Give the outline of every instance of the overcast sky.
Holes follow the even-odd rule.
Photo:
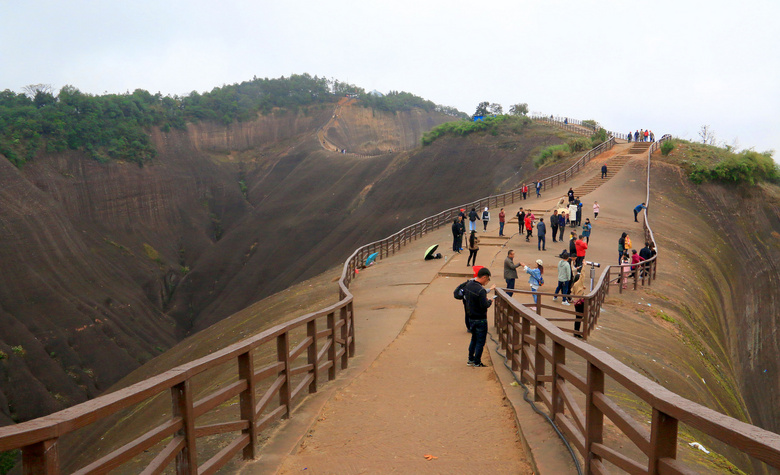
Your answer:
[[[350,82],[369,90],[403,90],[472,114],[480,101],[499,102],[507,110],[512,103],[527,102],[531,111],[600,121],[607,129],[625,132],[639,128],[695,139],[702,124],[710,125],[719,141],[759,150],[780,149],[780,36],[777,24],[780,13],[780,0],[707,1],[525,0],[483,2],[451,0],[333,1],[89,1],[0,1],[0,88],[20,92],[26,84],[47,83],[57,90],[68,83],[88,93],[123,92],[140,88],[165,94],[184,94],[260,77],[277,77],[303,72]]]

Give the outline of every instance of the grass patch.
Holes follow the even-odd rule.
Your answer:
[[[143,245],[146,255],[152,260],[161,266],[165,265],[165,264],[158,252],[150,244],[144,243]]]
[[[521,133],[532,122],[530,118],[523,116],[497,115],[499,116],[487,117],[478,121],[466,120],[447,122],[436,127],[422,136],[421,142],[423,146],[429,145],[439,138],[445,136],[456,136],[463,137],[475,133],[485,132],[495,136],[505,132],[516,134]]]
[[[753,150],[745,150],[737,153],[732,147],[720,147],[706,144],[694,143],[675,138],[672,142],[672,148],[667,155],[669,161],[679,165],[687,172],[689,179],[695,183],[715,182],[727,184],[744,184],[753,185],[762,182],[780,183],[780,170],[772,157],[774,151],[757,152]]]

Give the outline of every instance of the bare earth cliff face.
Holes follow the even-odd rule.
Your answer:
[[[301,113],[280,113],[227,127],[210,124],[191,124],[186,132],[151,132],[159,156],[143,167],[127,163],[96,163],[75,152],[40,156],[20,169],[0,159],[0,225],[2,231],[0,290],[0,366],[0,425],[30,419],[94,397],[136,368],[170,348],[175,343],[273,293],[334,266],[358,245],[384,236],[435,211],[517,185],[514,177],[531,173],[530,152],[539,145],[561,142],[551,131],[475,142],[479,150],[463,150],[463,139],[448,139],[412,152],[387,154],[369,159],[324,151],[315,135],[333,116],[331,108],[315,108]],[[432,125],[450,119],[443,115],[409,112],[417,118],[409,123],[392,114],[377,122],[373,134],[363,131],[360,140],[387,137],[418,137]],[[481,156],[484,172],[463,180],[476,152]],[[355,106],[357,117],[372,112]]]

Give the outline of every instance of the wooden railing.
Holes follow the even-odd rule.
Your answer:
[[[521,305],[502,289],[497,289],[494,322],[500,345],[506,352],[512,371],[519,374],[520,380],[533,388],[535,402],[543,402],[553,420],[585,461],[586,473],[608,473],[604,463],[608,462],[626,472],[633,474],[672,474],[695,473],[693,469],[677,459],[678,429],[679,422],[721,441],[739,451],[773,467],[780,468],[780,436],[709,409],[675,394],[636,372],[605,352],[570,337],[567,332],[541,316],[532,312],[530,306]],[[616,400],[606,395],[605,386],[607,378],[649,406],[651,410],[649,426],[629,415]],[[635,445],[644,456],[640,461],[626,455],[629,451],[610,447],[605,443],[605,417],[611,421],[612,427]],[[589,298],[602,298],[608,291],[610,278],[620,266],[608,266]],[[657,255],[642,264],[642,270],[647,271],[647,285],[655,278]],[[648,150],[647,205],[650,201],[650,174],[651,154],[670,136],[665,136]],[[585,369],[579,374],[567,360],[567,355],[579,357],[585,361]],[[644,231],[647,242],[656,243],[644,209]],[[596,319],[588,321],[586,310],[584,326],[593,328]],[[634,277],[635,289],[639,281]]]
[[[543,114],[535,113],[530,117],[536,121],[551,124],[569,131],[583,135],[589,136],[596,132],[597,128],[590,124],[586,124],[582,120],[565,117],[547,116]],[[606,130],[609,137],[625,140],[627,139],[627,135],[622,133]]]
[[[166,420],[110,453],[73,473],[103,473],[122,465],[170,438],[168,443],[146,466],[142,473],[161,473],[173,462],[177,474],[210,474],[222,467],[239,452],[248,460],[256,457],[258,433],[276,421],[290,417],[295,405],[304,394],[316,392],[323,382],[335,379],[339,368],[348,368],[348,360],[355,352],[353,297],[348,289],[358,269],[374,251],[378,260],[392,255],[406,244],[444,225],[449,225],[461,208],[498,207],[514,202],[522,196],[521,188],[491,196],[446,210],[411,225],[384,239],[360,247],[345,261],[338,285],[340,300],[330,307],[299,317],[209,355],[128,387],[44,417],[0,429],[0,452],[21,449],[24,473],[59,473],[64,469],[60,452],[61,438],[98,421],[117,416],[121,411],[167,395],[171,414]],[[198,389],[195,379],[221,366],[236,368],[236,382],[195,399]],[[233,398],[239,398],[240,414],[238,420],[198,426],[197,419]],[[611,139],[583,155],[571,168],[543,180],[545,189],[570,178],[591,159],[615,145]],[[231,433],[237,434],[226,447],[202,463],[196,457],[199,438]],[[273,354],[272,358],[260,365],[261,354]]]

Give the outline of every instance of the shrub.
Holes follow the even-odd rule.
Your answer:
[[[707,181],[736,184],[745,183],[752,185],[760,181],[768,181],[776,183],[780,181],[780,171],[772,158],[771,152],[760,153],[749,150],[731,156],[716,164],[707,166],[694,164],[689,175],[690,179],[697,184]]]
[[[597,129],[598,125],[597,121],[593,120],[584,120],[580,123],[584,126],[592,129],[595,130]]]
[[[17,464],[19,460],[20,450],[12,450],[5,452],[0,452],[0,474],[5,474],[10,472]]]
[[[667,155],[675,148],[674,142],[670,140],[666,140],[668,141],[663,142],[660,148],[662,154],[666,156]]]
[[[586,138],[582,137],[583,138],[579,138],[573,139],[567,142],[567,144],[571,152],[578,152],[588,150],[591,148],[591,141]]]
[[[595,132],[591,136],[591,147],[595,147],[604,142],[608,140],[607,133],[604,128],[600,128]]]
[[[572,153],[567,144],[560,144],[547,147],[541,151],[539,155],[534,160],[534,165],[538,168],[550,163],[554,162]]]
[[[11,349],[14,354],[19,357],[23,357],[26,355],[26,351],[23,347],[22,345],[18,345],[11,348]]]
[[[501,126],[508,126],[508,129],[514,133],[519,133],[527,125],[532,121],[528,117],[520,116],[499,115],[494,117],[486,117],[482,120],[477,121],[467,120],[448,122],[441,124],[422,136],[421,142],[423,146],[429,145],[439,138],[446,135],[452,135],[464,137],[473,133],[484,132],[488,132],[494,136],[499,135]]]

